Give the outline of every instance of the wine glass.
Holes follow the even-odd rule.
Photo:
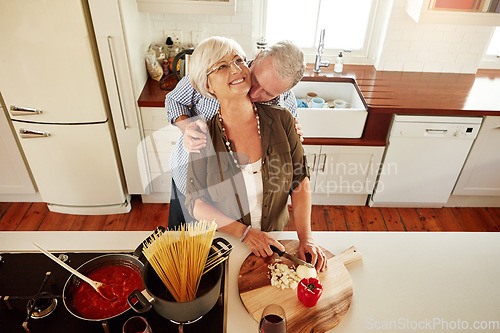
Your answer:
[[[286,333],[286,318],[284,309],[280,305],[274,304],[270,304],[264,308],[261,318],[259,326],[259,333]]]
[[[152,330],[145,318],[140,316],[135,316],[130,318],[125,322],[122,333],[152,333]]]

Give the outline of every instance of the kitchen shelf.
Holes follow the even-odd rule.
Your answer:
[[[433,9],[429,9],[432,0],[407,0],[406,11],[417,23],[438,24],[472,25],[485,26],[500,26],[500,13],[479,12],[455,10]]]

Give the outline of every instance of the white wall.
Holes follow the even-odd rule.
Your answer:
[[[460,73],[475,73],[482,57],[487,48],[494,27],[482,26],[435,24],[427,24],[417,23],[405,12],[405,0],[395,0],[389,19],[385,39],[379,57],[375,62],[376,70],[400,71]]]
[[[382,35],[377,37],[376,49],[370,52],[375,56],[367,63],[374,63],[377,70],[458,73],[475,73],[482,57],[487,47],[494,28],[490,27],[463,25],[427,24],[416,23],[405,11],[406,0],[380,0],[381,7],[388,4],[393,7],[380,12],[389,17],[380,17],[376,20],[385,20]],[[215,35],[221,35],[233,38],[243,47],[249,57],[253,56],[258,28],[254,25],[260,12],[254,9],[260,0],[237,0],[236,16],[214,15],[166,14],[150,13],[154,42],[164,42],[163,30],[181,30],[185,41],[191,41],[191,31],[202,31],[204,37]],[[349,64],[349,59],[347,55],[345,61]]]
[[[145,52],[148,48],[151,42],[152,37],[149,23],[150,21],[148,13],[138,12],[137,8],[137,4],[135,0],[120,0],[120,9],[122,17],[125,42],[127,45],[127,54],[129,58],[129,63],[133,64],[130,68],[132,76],[132,83],[135,95],[138,97],[141,93],[148,76],[148,75],[144,61]]]

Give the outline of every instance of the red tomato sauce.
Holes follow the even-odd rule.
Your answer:
[[[71,292],[73,299],[73,306],[79,316],[89,319],[103,319],[112,317],[125,311],[130,307],[127,302],[127,298],[133,290],[137,289],[142,290],[143,286],[142,278],[137,271],[130,267],[122,265],[110,265],[95,269],[87,275],[90,279],[110,285],[111,285],[113,293],[119,297],[113,301],[108,301],[101,296],[87,283],[82,281],[78,286],[74,286]]]

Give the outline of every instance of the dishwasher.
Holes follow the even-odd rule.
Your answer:
[[[385,154],[374,191],[368,204],[373,207],[443,207],[447,202],[482,123],[482,117],[418,116],[396,115],[393,121]]]

